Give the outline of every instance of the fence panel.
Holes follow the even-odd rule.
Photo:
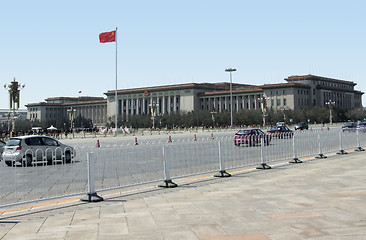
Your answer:
[[[197,174],[211,172],[220,170],[218,151],[219,153],[218,145],[218,141],[214,140],[206,140],[208,141],[177,143],[171,143],[166,145],[166,161],[169,161],[170,170],[170,174],[171,178],[183,177],[192,175]]]
[[[119,146],[115,146],[108,148],[98,148],[94,149],[95,163],[95,186],[96,190],[107,189],[158,181],[164,179],[162,152],[162,145],[153,145],[132,145],[120,147]]]

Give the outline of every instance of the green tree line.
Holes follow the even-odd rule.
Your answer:
[[[198,127],[204,126],[207,127],[224,127],[230,125],[230,112],[226,111],[217,113],[213,113],[203,110],[199,110],[185,113],[174,113],[161,115],[155,118],[155,128]],[[329,123],[330,112],[329,108],[315,107],[305,110],[267,110],[265,119],[267,125],[273,125],[277,122],[284,122],[287,124],[310,120],[311,123]],[[26,120],[16,121],[16,131],[28,131],[33,127],[42,127],[44,130],[52,125],[59,129],[70,129],[71,125],[70,120],[66,118],[42,122]],[[234,111],[233,116],[233,122],[235,126],[263,125],[263,116],[261,110],[242,110],[238,112]],[[333,122],[363,121],[366,116],[366,110],[362,109],[345,110],[343,109],[335,108],[332,110]],[[132,115],[127,119],[125,115],[118,118],[118,126],[138,128],[152,128],[152,120],[150,115]],[[93,128],[93,121],[79,116],[74,119],[74,128]],[[0,126],[0,132],[7,132],[9,127],[11,131],[11,121],[9,122],[3,122]],[[105,127],[114,127],[114,116],[110,116]]]

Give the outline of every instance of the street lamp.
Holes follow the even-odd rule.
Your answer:
[[[262,114],[263,120],[263,127],[267,126],[266,125],[266,121],[265,117],[267,116],[266,113],[266,108],[267,104],[266,103],[269,98],[267,98],[265,93],[260,97],[257,99],[260,101]]]
[[[331,100],[329,100],[325,103],[329,106],[330,112],[329,118],[330,124],[331,125],[333,124],[333,120],[332,109],[335,104],[335,102]]]
[[[74,133],[73,129],[74,125],[74,115],[76,111],[76,108],[75,110],[72,106],[70,109],[67,109],[68,114],[69,113],[70,118],[71,130],[74,138]]]
[[[232,101],[232,72],[236,71],[236,69],[234,68],[228,68],[226,69],[225,70],[225,71],[230,73],[230,115],[231,119],[230,126],[232,129],[233,125],[233,115],[232,104],[233,106]]]
[[[151,105],[150,103],[151,111],[151,119],[153,122],[152,130],[153,129],[155,129],[155,119],[157,115],[157,111],[156,111],[158,106],[160,105],[154,102],[153,101]]]
[[[212,117],[213,124],[213,128],[215,128],[215,119],[214,114],[218,113],[214,111],[209,112],[211,113]]]
[[[11,136],[14,136],[15,134],[15,110],[18,109],[19,109],[20,103],[20,90],[24,88],[25,86],[25,84],[20,84],[17,82],[15,76],[12,83],[8,84],[4,84],[4,88],[6,89],[7,87],[9,94],[9,109],[12,110],[12,129]]]

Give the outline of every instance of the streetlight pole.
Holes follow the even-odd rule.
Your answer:
[[[233,125],[233,111],[232,104],[233,106],[232,99],[232,72],[236,71],[236,69],[234,68],[228,68],[226,69],[225,70],[225,71],[230,73],[230,120],[231,118],[230,126],[232,129]]]
[[[4,84],[4,88],[7,88],[9,93],[9,110],[12,111],[12,131],[10,135],[11,137],[15,136],[15,110],[20,108],[20,90],[24,88],[25,86],[25,84],[20,84],[17,82],[15,76],[12,83],[8,84]]]
[[[334,124],[333,123],[332,107],[334,106],[335,102],[331,100],[330,100],[325,103],[328,105],[329,105],[330,113],[329,117],[330,125]]]
[[[267,126],[266,125],[266,121],[265,117],[267,116],[266,113],[266,104],[267,98],[265,93],[263,93],[263,95],[257,99],[260,101],[261,105],[262,116],[263,122],[263,127]]]
[[[73,131],[74,125],[74,115],[76,111],[76,108],[75,110],[72,106],[69,110],[68,108],[67,111],[70,115],[70,119],[71,129],[73,137],[74,139],[74,129]]]

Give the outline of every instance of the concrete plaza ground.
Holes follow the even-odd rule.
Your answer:
[[[307,158],[300,164],[279,163],[268,170],[245,169],[234,172],[231,178],[215,178],[211,176],[202,176],[176,181],[179,187],[167,189],[149,185],[100,193],[106,200],[98,203],[87,203],[74,199],[59,199],[54,201],[36,203],[1,212],[0,221],[0,239],[157,239],[197,239],[204,240],[291,239],[366,239],[366,164],[366,152],[353,152],[345,155],[330,155],[325,159]]]

